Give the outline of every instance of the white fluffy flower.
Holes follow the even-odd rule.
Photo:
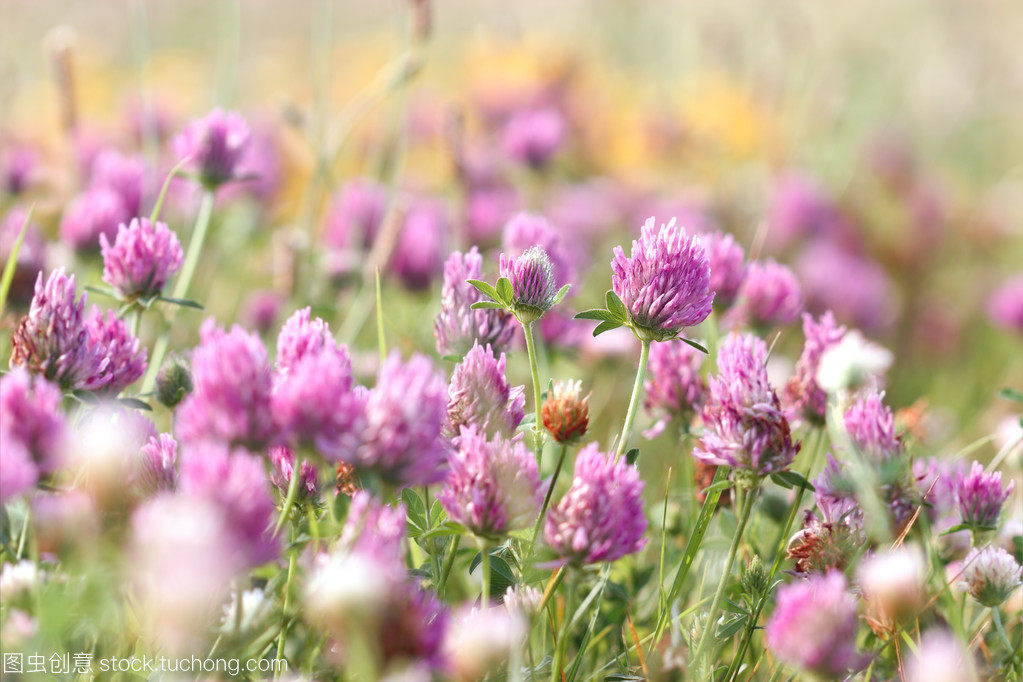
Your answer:
[[[869,555],[860,565],[857,572],[858,584],[874,615],[890,621],[897,621],[903,617],[910,615],[924,603],[924,585],[926,574],[926,562],[922,553],[914,547],[901,547],[890,551]]]
[[[1006,601],[1016,587],[1020,585],[1023,569],[1015,560],[1013,556],[1000,547],[989,545],[983,548],[976,548],[965,558],[961,587],[969,592],[977,601],[986,606],[995,607]]]
[[[840,342],[826,350],[821,357],[816,376],[817,384],[830,395],[849,390],[853,390],[867,384],[870,379],[884,374],[893,362],[892,352],[877,344],[867,340],[857,331],[853,330],[846,333]]]

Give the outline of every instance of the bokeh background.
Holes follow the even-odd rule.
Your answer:
[[[30,189],[2,200],[3,211],[35,201],[37,226],[50,239],[49,264],[74,263],[84,282],[99,283],[98,259],[64,249],[57,238],[62,209],[81,187],[80,162],[90,145],[113,144],[148,155],[154,169],[168,169],[153,140],[215,106],[238,109],[257,125],[269,154],[267,186],[224,207],[209,256],[201,266],[197,296],[219,320],[247,319],[256,292],[277,295],[283,312],[311,303],[373,356],[372,298],[355,278],[339,278],[322,259],[334,196],[355,178],[374,178],[397,191],[396,215],[407,215],[411,197],[428,197],[441,204],[447,227],[433,248],[440,254],[474,241],[492,256],[501,233],[469,226],[466,175],[459,162],[488,166],[488,178],[515,194],[515,207],[543,212],[559,227],[581,273],[564,312],[597,306],[610,282],[610,246],[629,243],[648,214],[734,233],[750,255],[777,258],[798,273],[811,311],[833,308],[839,318],[895,352],[887,396],[938,455],[1005,427],[1012,405],[996,395],[1002,386],[1023,385],[1023,347],[1019,333],[997,326],[987,312],[990,294],[1023,266],[1023,111],[1023,7],[1015,3],[938,1],[831,3],[776,2],[504,2],[441,0],[417,20],[418,3],[395,0],[375,2],[73,2],[0,0],[0,141],[9,159],[13,149],[28,146],[38,155]],[[565,321],[562,333],[548,332],[545,357],[554,377],[592,376],[596,429],[615,423],[627,400],[636,349],[623,334],[590,341],[588,331]],[[384,272],[386,334],[391,345],[433,353],[432,319],[439,308],[440,268],[431,261],[426,282],[411,287],[394,271]],[[541,172],[501,159],[500,130],[510,111],[540,103],[558,110],[566,125],[565,141]],[[773,355],[779,377],[798,354],[803,339],[795,325],[780,332]],[[174,346],[194,346],[200,315],[183,313]],[[193,219],[186,196],[169,208],[168,220],[183,233]],[[528,380],[523,356],[510,359],[515,383]],[[652,446],[671,454],[673,440]]]

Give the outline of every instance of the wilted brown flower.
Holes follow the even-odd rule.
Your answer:
[[[584,435],[588,426],[590,394],[581,395],[581,381],[560,382],[556,380],[549,391],[541,410],[543,424],[558,443],[568,443],[576,441]]]

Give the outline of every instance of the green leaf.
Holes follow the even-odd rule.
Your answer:
[[[1023,393],[1016,389],[1011,387],[1005,387],[1000,390],[999,394],[1002,398],[1023,404]]]
[[[640,452],[638,448],[631,448],[625,455],[626,462],[631,465],[634,465],[638,458]]]
[[[570,288],[571,284],[566,284],[561,288],[555,296],[551,306],[558,304],[564,299],[568,292]]]
[[[720,493],[732,487],[733,483],[729,479],[725,479],[712,484],[704,489],[703,488],[702,495],[708,495],[711,493]]]
[[[679,337],[679,339],[688,345],[704,353],[709,355],[709,351],[701,344],[693,340],[683,337]]]
[[[747,611],[745,607],[736,603],[731,600],[726,598],[722,606],[723,610],[738,614],[746,615]]]
[[[498,279],[496,289],[497,293],[500,298],[498,300],[508,305],[512,303],[514,296],[513,288],[510,280],[506,277],[502,277]]]
[[[448,521],[422,534],[420,540],[427,540],[442,537],[461,535],[467,532],[463,526],[454,522]]]
[[[593,336],[595,337],[603,333],[617,328],[622,326],[622,324],[618,322],[614,321],[603,321],[595,328],[593,332]]]
[[[466,281],[482,293],[494,301],[499,301],[500,298],[496,289],[493,285],[483,281],[470,279]]]
[[[201,310],[204,309],[202,305],[195,301],[187,299],[159,296],[158,300],[175,305]]]
[[[727,639],[733,636],[737,632],[746,624],[747,618],[744,616],[740,616],[726,623],[717,633],[718,638],[723,639]]]
[[[599,320],[601,321],[620,322],[613,314],[606,310],[602,309],[590,309],[577,313],[573,318],[578,319]]]
[[[605,297],[606,309],[619,320],[624,322],[628,320],[628,311],[618,295],[612,290],[607,290]]]
[[[494,301],[479,301],[472,304],[470,308],[474,310],[485,309],[500,309],[502,310],[506,307],[502,304]]]
[[[946,536],[958,532],[971,529],[971,526],[968,524],[962,523],[954,526],[941,533],[940,532],[940,536]]]
[[[18,256],[24,240],[35,206],[33,204],[28,211],[4,267],[2,275],[0,278],[0,316],[2,316],[6,306],[6,303],[16,268]]]
[[[407,518],[410,528],[410,535],[416,539],[425,532],[428,528],[425,518],[425,504],[422,498],[411,488],[406,488],[402,490],[401,497],[406,507],[407,513]]]
[[[807,479],[797,472],[791,471],[781,471],[771,475],[771,479],[776,483],[781,486],[788,489],[795,487],[799,487],[812,492],[816,489]]]
[[[136,398],[128,397],[122,397],[117,400],[126,407],[143,411],[152,411],[152,407],[147,403]]]

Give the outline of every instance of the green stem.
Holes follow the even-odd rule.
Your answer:
[[[535,524],[527,555],[528,557],[532,557],[536,541],[551,500],[565,460],[568,448],[566,444],[562,444],[555,470],[548,488],[540,510],[539,515]]]
[[[569,582],[566,590],[565,601],[565,605],[562,622],[558,632],[554,655],[552,662],[550,682],[560,682],[561,678],[561,670],[564,661],[567,648],[567,642],[569,626],[573,618],[572,606],[573,584]]]
[[[642,392],[646,369],[648,361],[651,341],[644,339],[641,343],[641,352],[631,397],[625,421],[616,449],[616,459],[620,457],[625,451],[638,408]]]
[[[280,531],[297,497],[301,476],[299,470],[299,461],[296,454],[295,462],[284,505],[281,510],[274,528],[273,535],[276,536]]]
[[[481,550],[481,567],[482,573],[481,596],[481,608],[485,608],[489,604],[490,592],[490,558],[488,546],[483,546]]]
[[[440,561],[435,550],[435,540],[429,540],[427,552],[430,558],[433,572],[433,581],[436,586],[440,571]],[[424,486],[423,489],[427,529],[432,529],[431,508],[431,503],[429,490],[429,486]]]
[[[190,240],[184,264],[173,289],[172,297],[180,299],[186,298],[200,258],[207,236],[215,201],[215,193],[211,190],[205,190]],[[156,342],[143,384],[142,393],[153,391],[157,374],[168,349],[171,326],[169,319],[166,327]],[[173,319],[174,311],[170,311],[168,317]]]
[[[537,457],[540,458],[543,449],[541,406],[541,394],[539,373],[533,333],[533,323],[522,323],[530,366],[533,389],[533,400],[535,418],[533,427]]]
[[[451,570],[460,545],[461,537],[456,535],[452,542],[451,548],[442,570],[438,587],[438,591],[443,598],[446,591],[446,583]]]
[[[740,519],[731,544],[723,571],[720,578],[712,601],[710,605],[707,619],[693,660],[699,665],[703,659],[703,653],[708,645],[715,629],[715,624],[723,597],[729,582],[734,561],[752,511],[757,490],[752,488],[748,493],[746,502],[741,513]]]
[[[996,630],[1005,644],[1009,652],[1014,651],[1014,648],[1008,637],[1001,619],[1000,613],[997,606],[991,607],[992,620]]]
[[[283,619],[276,649],[276,660],[281,660],[283,656],[285,642],[288,626],[288,610],[290,601],[291,587],[296,568],[298,548],[294,546],[290,553],[288,569],[283,598]],[[295,534],[293,530],[292,535],[292,541],[293,543]]]

